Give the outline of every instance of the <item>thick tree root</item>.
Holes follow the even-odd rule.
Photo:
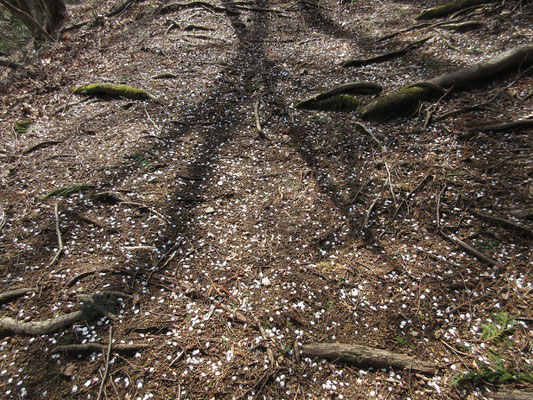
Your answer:
[[[0,318],[0,337],[16,335],[28,335],[26,336],[49,334],[57,331],[75,323],[81,320],[87,320],[97,318],[110,313],[109,309],[113,307],[116,298],[128,296],[113,292],[99,292],[88,295],[80,295],[80,299],[84,302],[81,310],[66,314],[61,315],[57,317],[41,321],[29,322],[24,322],[8,317]]]
[[[533,43],[516,47],[504,52],[493,58],[460,70],[441,75],[425,82],[420,82],[403,88],[398,91],[382,96],[371,103],[361,108],[360,115],[363,119],[375,121],[383,121],[393,117],[413,113],[421,101],[441,96],[444,90],[469,85],[476,82],[490,80],[501,74],[516,68],[524,68],[533,63]]]
[[[434,363],[418,360],[412,357],[366,346],[334,343],[323,343],[319,344],[304,345],[302,351],[302,356],[313,357],[318,357],[333,361],[339,361],[359,365],[368,365],[380,368],[383,367],[391,367],[399,369],[404,369],[431,375],[435,374],[438,367]]]
[[[329,111],[343,111],[347,112],[354,111],[358,108],[358,101],[351,95],[356,94],[376,94],[382,92],[382,87],[376,83],[368,82],[349,82],[312,96],[297,103],[295,107],[299,109]]]
[[[20,289],[16,289],[6,292],[0,293],[0,304],[8,302],[12,300],[14,300],[27,294],[35,291],[35,288],[18,288]]]
[[[495,0],[456,0],[439,7],[437,7],[423,11],[421,14],[416,17],[416,19],[421,20],[439,18],[444,17],[453,13],[464,9],[470,7],[475,6],[486,3],[492,2]]]

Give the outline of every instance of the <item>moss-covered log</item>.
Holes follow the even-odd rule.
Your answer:
[[[78,87],[73,89],[73,93],[92,96],[102,96],[123,97],[136,100],[147,99],[156,99],[155,96],[144,90],[135,88],[125,85],[106,84],[96,83]]]
[[[425,10],[415,18],[421,20],[432,19],[444,17],[453,13],[464,9],[470,7],[480,5],[486,3],[492,2],[495,0],[456,0],[441,6]]]
[[[425,82],[420,82],[403,88],[398,91],[382,96],[360,109],[360,116],[364,119],[379,122],[400,115],[406,115],[413,112],[421,101],[439,97],[443,94],[444,89],[458,89],[480,81],[485,82],[513,69],[526,67],[533,64],[533,44],[516,47],[488,60],[483,61],[475,65],[439,76]]]

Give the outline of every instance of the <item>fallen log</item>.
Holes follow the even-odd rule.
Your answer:
[[[493,58],[465,68],[438,76],[430,80],[409,85],[395,92],[384,95],[360,109],[360,115],[363,119],[380,122],[394,117],[412,113],[418,106],[420,102],[441,96],[445,89],[457,88],[481,81],[486,81],[513,69],[526,67],[533,63],[533,44],[526,44],[506,51]]]
[[[456,0],[441,6],[425,10],[415,18],[419,20],[432,19],[444,17],[461,10],[486,3],[492,2],[495,0]]]
[[[309,357],[317,357],[326,359],[332,361],[339,361],[352,364],[361,365],[368,365],[380,368],[383,367],[390,367],[409,370],[416,372],[432,375],[436,373],[438,366],[434,363],[418,360],[412,357],[384,350],[361,345],[354,345],[335,343],[321,343],[317,344],[304,345],[302,349],[302,355]]]

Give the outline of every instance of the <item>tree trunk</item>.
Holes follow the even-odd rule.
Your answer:
[[[66,8],[64,0],[0,0],[0,3],[10,10],[13,14],[20,18],[36,36],[43,36],[48,39],[52,36],[55,40],[66,16]]]

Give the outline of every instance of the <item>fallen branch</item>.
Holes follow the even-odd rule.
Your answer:
[[[376,56],[368,58],[360,59],[354,59],[348,60],[342,63],[342,67],[358,67],[378,63],[387,61],[405,54],[410,50],[422,44],[431,38],[433,36],[429,36],[422,39],[411,43],[407,45],[401,49],[394,51],[389,52]]]
[[[83,344],[75,344],[58,346],[51,350],[51,354],[64,354],[73,357],[94,353],[102,353],[106,350],[107,346],[99,343],[87,343]],[[134,353],[147,348],[151,345],[148,344],[113,344],[112,352],[124,355]]]
[[[44,141],[36,144],[32,146],[23,151],[23,154],[29,154],[39,149],[50,146],[55,145],[62,143],[61,141],[54,140],[50,140],[48,141]]]
[[[19,69],[24,67],[23,65],[16,62],[6,57],[4,57],[0,56],[0,66],[7,67],[13,69]]]
[[[500,218],[494,216],[472,211],[473,214],[485,219],[494,224],[498,225],[518,231],[524,234],[529,237],[533,237],[533,231],[525,226],[515,223],[511,221]]]
[[[385,147],[381,141],[368,129],[363,125],[357,122],[355,122],[354,125],[357,131],[364,133],[370,136],[378,145],[381,149],[384,149]]]
[[[267,139],[267,138],[261,126],[259,118],[259,107],[260,99],[257,99],[254,105],[254,115],[256,126],[256,130],[257,128],[259,138],[263,139]]]
[[[396,217],[398,212],[405,203],[411,196],[413,194],[418,190],[431,175],[429,171],[424,177],[416,187],[408,193],[406,197],[400,203],[397,207],[393,215],[393,221]]]
[[[10,301],[14,300],[27,294],[35,291],[35,288],[18,288],[20,289],[15,289],[13,290],[0,293],[0,304],[9,302]]]
[[[187,8],[203,8],[209,11],[214,12],[218,12],[227,13],[231,15],[241,15],[237,10],[233,10],[225,7],[216,6],[210,3],[203,1],[191,1],[186,3],[179,3],[177,2],[168,4],[160,8],[159,11],[162,14]]]
[[[451,241],[476,257],[494,266],[499,267],[504,267],[501,263],[493,259],[482,252],[474,248],[463,241],[457,238],[450,236],[446,235],[441,232],[442,235],[447,239]]]
[[[484,25],[483,23],[479,21],[464,21],[466,22],[456,23],[449,23],[441,25],[441,28],[448,30],[450,30],[456,32],[466,32],[479,29],[485,26]]]
[[[59,225],[59,220],[58,203],[55,203],[54,207],[55,223],[56,233],[58,241],[58,249],[54,257],[50,263],[44,269],[48,269],[53,266],[59,257],[62,253],[64,249],[63,246],[62,238]]]
[[[381,196],[382,195],[378,195],[374,201],[371,204],[366,213],[364,221],[361,227],[362,230],[367,224],[370,218],[370,216],[377,203]]]
[[[380,368],[383,367],[390,367],[408,370],[425,374],[434,375],[439,367],[434,363],[418,360],[412,357],[380,349],[359,345],[354,345],[335,343],[322,343],[318,344],[303,345],[302,352],[302,356],[322,358],[332,361],[338,361],[358,365],[368,365]]]
[[[493,58],[465,68],[436,77],[430,80],[409,85],[395,92],[380,97],[371,103],[361,108],[360,114],[363,119],[378,121],[383,121],[396,116],[412,113],[418,106],[421,101],[431,99],[444,94],[446,89],[456,86],[467,86],[481,80],[486,81],[512,69],[527,66],[533,62],[533,43],[516,47],[504,52]]]

